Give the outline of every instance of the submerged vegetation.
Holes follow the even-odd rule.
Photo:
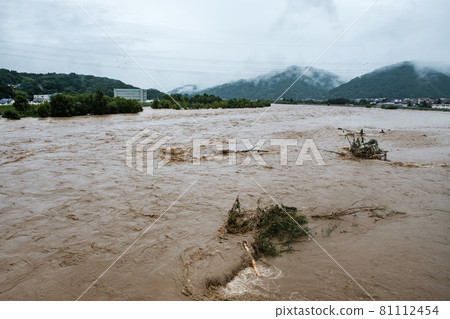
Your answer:
[[[151,106],[155,109],[202,109],[233,108],[254,108],[270,106],[270,101],[260,101],[262,100],[252,101],[244,98],[225,100],[217,96],[207,94],[190,96],[179,94],[175,94],[171,95],[165,95],[161,100],[157,99],[154,100]]]
[[[374,139],[371,139],[367,142],[365,142],[364,137],[365,134],[362,128],[359,133],[352,132],[352,133],[346,135],[348,141],[350,145],[350,151],[355,157],[367,159],[381,159],[386,160],[387,156],[387,152],[380,149],[378,145],[378,141]],[[351,136],[352,140],[349,139],[349,136]]]
[[[280,205],[268,206],[264,208],[257,207],[256,212],[241,209],[239,198],[237,198],[234,204],[228,213],[228,218],[225,225],[225,229],[228,233],[235,234],[243,234],[253,232],[255,240],[253,247],[257,254],[262,255],[276,256],[283,252],[292,250],[291,243],[298,237],[307,235],[308,228],[307,227],[308,221],[306,216],[297,214],[297,208]]]

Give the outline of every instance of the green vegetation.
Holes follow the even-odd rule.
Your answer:
[[[0,98],[13,98],[14,96],[14,91],[12,87],[8,85],[1,82],[0,83]]]
[[[51,107],[49,102],[47,101],[45,101],[37,106],[36,108],[36,112],[39,117],[43,118],[51,116]]]
[[[329,91],[329,97],[360,98],[374,98],[379,97],[392,98],[401,98],[440,97],[450,97],[450,76],[433,70],[425,70],[418,72],[415,66],[409,62],[406,62],[376,70],[375,71],[356,78]]]
[[[297,66],[292,66],[283,71],[275,74],[264,75],[250,80],[241,80],[209,88],[200,92],[219,96],[225,99],[239,98],[256,99],[265,99],[275,101],[283,91],[295,82],[305,69]],[[336,86],[338,80],[337,76],[331,73],[313,68],[310,68],[308,72],[292,86],[292,88],[283,96],[287,99],[305,99],[309,98],[316,99],[326,99],[328,96],[328,90]]]
[[[391,211],[385,216],[387,217],[397,215],[406,215],[406,213],[404,212],[392,210],[393,211]]]
[[[397,105],[382,105],[381,108],[384,109],[397,109],[400,107]]]
[[[270,206],[263,209],[258,207],[257,214],[259,215],[258,234],[256,241],[256,251],[262,254],[275,256],[284,251],[290,251],[293,249],[290,245],[294,239],[307,234],[308,229],[306,225],[308,222],[306,216],[300,215],[297,214],[297,208],[293,207],[281,206]],[[277,239],[279,244],[284,245],[283,251],[276,247],[276,243],[272,240]]]
[[[322,230],[323,234],[324,232],[323,236],[326,238],[328,238],[335,229],[337,229],[340,223],[332,223],[326,230]]]
[[[332,98],[330,99],[329,99],[325,102],[329,105],[345,105],[354,103],[349,99],[343,98]]]
[[[137,100],[128,100],[120,97],[112,98],[105,95],[102,91],[98,90],[95,94],[91,93],[88,94],[72,95],[57,94],[52,97],[50,102],[46,102],[36,105],[30,105],[24,96],[18,95],[13,106],[1,106],[0,111],[5,113],[7,112],[15,112],[20,117],[30,116],[35,117],[65,117],[95,114],[96,115],[124,113],[137,113],[142,111],[142,106]],[[2,116],[6,118],[6,113]]]
[[[211,108],[215,109],[220,108],[253,108],[270,106],[270,102],[266,101],[252,101],[245,99],[236,99],[224,100],[217,96],[205,94],[201,95],[195,95],[191,97],[186,95],[176,94],[170,96],[166,94],[161,100],[155,99],[152,104],[152,108],[157,109],[200,109]]]
[[[365,134],[362,128],[358,134],[354,132],[350,134],[352,141],[347,137],[350,135],[346,135],[346,136],[350,144],[350,151],[355,157],[367,159],[382,159],[386,160],[387,152],[379,148],[377,140],[371,139],[367,142],[364,141],[364,136]]]
[[[48,73],[44,74],[26,73],[14,71],[10,71],[6,69],[0,69],[0,98],[11,98],[15,96],[15,92],[11,92],[12,88],[8,85],[15,85],[14,91],[20,90],[27,94],[28,99],[32,99],[33,95],[42,94],[53,94],[57,93],[68,94],[82,94],[91,92],[93,93],[99,90],[103,91],[106,95],[112,97],[114,88],[134,88],[134,86],[126,84],[121,81],[102,77],[98,77],[90,75],[81,75],[73,73],[67,74]]]
[[[2,115],[3,118],[5,118],[13,120],[20,120],[20,116],[14,111],[10,110],[5,111]]]
[[[306,216],[297,214],[297,208],[282,205],[280,206],[276,205],[263,208],[258,207],[256,213],[245,210],[241,210],[239,199],[238,197],[233,206],[228,213],[228,218],[225,225],[225,229],[228,233],[235,234],[244,234],[250,232],[254,232],[255,242],[253,246],[257,255],[264,255],[275,256],[283,252],[292,250],[291,244],[293,240],[301,236],[307,235],[308,230],[307,225],[308,222]]]
[[[156,99],[160,99],[164,97],[165,93],[158,91],[160,90],[154,89],[148,89],[147,92],[147,99],[150,100]]]
[[[15,111],[15,107],[14,109],[13,105],[5,104],[4,105],[0,104],[0,113],[3,113],[9,110],[10,111]]]
[[[56,94],[51,98],[49,110],[51,116],[62,117],[93,114],[96,115],[123,113],[137,113],[142,111],[142,107],[138,101],[134,100],[128,100],[120,97],[112,98],[107,96],[101,91],[97,91],[95,94],[71,95]]]
[[[13,105],[15,109],[19,112],[23,113],[27,113],[29,111],[30,107],[27,98],[24,94],[17,94],[15,97]]]

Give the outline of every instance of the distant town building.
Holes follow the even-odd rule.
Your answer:
[[[36,103],[41,103],[45,101],[50,101],[52,95],[50,94],[46,94],[48,95],[34,95],[33,98],[33,102]]]
[[[12,104],[12,103],[14,100],[10,98],[2,98],[4,99],[0,99],[0,104]]]
[[[450,104],[436,104],[432,106],[432,108],[439,109],[450,109]]]
[[[141,103],[146,101],[147,99],[147,90],[143,89],[114,89],[114,97],[122,97],[126,99],[132,99],[137,100]]]

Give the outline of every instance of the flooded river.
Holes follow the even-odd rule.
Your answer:
[[[41,119],[27,118],[17,121],[0,120],[0,300],[180,300],[203,299],[350,300],[448,300],[450,296],[450,113],[341,107],[274,105],[254,124],[264,109],[210,110],[183,111],[146,109],[140,114]],[[273,200],[300,209],[304,215],[325,214],[354,207],[383,207],[384,215],[376,216],[364,211],[339,219],[324,221],[310,220],[309,228],[314,239],[296,242],[293,246],[295,252],[258,260],[262,278],[256,278],[251,268],[240,267],[239,247],[217,234],[238,194],[244,207],[254,209],[259,203],[274,204]],[[156,158],[160,163],[167,154],[173,155],[164,166],[155,168],[152,176],[126,165],[126,141],[145,129],[170,138],[158,151]],[[258,165],[250,153],[238,153],[235,166],[227,158],[203,159],[198,166],[192,163],[192,139],[207,139],[217,142],[236,140],[238,150],[246,149],[245,138],[255,145],[259,139],[266,139],[259,149],[268,151],[259,153],[267,165]],[[377,139],[381,148],[388,151],[388,161],[356,161],[334,154],[349,145],[342,130],[357,130],[365,128],[368,137]],[[313,139],[326,165],[317,165],[315,160],[295,165],[305,139]],[[289,146],[287,165],[280,165],[280,147],[270,144],[270,139],[289,139],[298,141],[298,146]],[[213,295],[204,287],[206,281],[214,281],[218,271],[226,279]]]

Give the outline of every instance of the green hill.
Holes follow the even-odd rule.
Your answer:
[[[113,96],[113,88],[135,88],[133,85],[126,84],[121,81],[104,77],[100,77],[89,75],[84,75],[72,73],[68,74],[54,73],[41,74],[12,71],[5,69],[0,69],[0,82],[3,88],[7,85],[13,85],[14,89],[25,91],[30,95],[37,94],[51,94],[55,93],[72,94],[78,94],[90,92],[94,92],[101,89],[107,96]]]
[[[249,80],[241,80],[209,88],[195,93],[200,94],[205,93],[215,95],[225,99],[238,98],[269,100],[274,100],[280,96],[306,69],[296,66],[292,66],[281,72],[274,72]],[[332,73],[322,70],[312,68],[282,97],[296,99],[305,99],[310,98],[317,99],[326,98],[329,90],[340,84],[338,77]]]
[[[440,97],[450,97],[450,77],[447,75],[429,68],[422,68],[416,67],[412,62],[404,62],[397,64],[382,68],[356,78],[329,91],[329,97],[358,98],[374,98],[378,97],[395,98],[401,98]]]
[[[166,94],[156,89],[152,89],[154,88],[150,89],[147,89],[147,99],[151,100],[154,99],[162,99]]]

